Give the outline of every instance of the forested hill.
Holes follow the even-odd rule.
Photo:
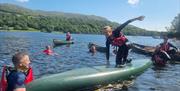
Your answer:
[[[90,33],[99,34],[104,26],[109,25],[115,28],[116,27],[120,24],[113,22],[112,22],[108,20],[105,18],[93,15],[86,15],[70,13],[59,12],[51,11],[33,10],[29,9],[19,6],[11,4],[3,3],[5,4],[0,4],[0,26],[2,30],[9,30],[7,29],[16,30],[21,30],[25,31],[31,29],[36,29],[45,32],[50,32],[55,31],[62,32],[66,32],[68,31],[74,33]],[[147,31],[143,29],[130,25],[124,29],[124,33],[130,35],[154,35],[158,34],[157,32],[153,32]]]

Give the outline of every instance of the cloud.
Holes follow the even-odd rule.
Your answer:
[[[24,3],[30,1],[28,0],[15,0],[18,2]]]
[[[128,3],[132,5],[135,5],[139,3],[139,0],[128,0]]]

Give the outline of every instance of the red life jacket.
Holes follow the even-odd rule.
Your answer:
[[[68,34],[66,36],[66,41],[70,41],[71,40],[71,36],[72,35]]]
[[[7,80],[6,76],[6,72],[7,68],[5,65],[3,68],[1,79],[0,86],[0,91],[6,91],[7,87],[8,84],[6,78]],[[26,78],[24,82],[26,84],[30,83],[34,78],[33,77],[33,72],[31,67],[30,67],[26,75]]]
[[[160,50],[167,51],[165,52],[169,51],[170,47],[168,43],[165,44],[163,43],[160,48]]]
[[[166,61],[162,59],[159,55],[154,55],[154,63],[155,65],[159,65],[164,66],[166,63]]]
[[[53,53],[53,51],[51,50],[44,50],[43,52],[48,55],[52,55]]]
[[[24,80],[25,84],[31,83],[29,82],[33,81],[34,77],[33,76],[33,71],[31,67],[30,67],[27,73],[25,81]]]
[[[112,42],[112,45],[115,46],[121,46],[126,43],[127,39],[122,33],[120,33],[120,37],[114,38]]]

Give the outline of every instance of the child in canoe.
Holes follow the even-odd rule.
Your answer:
[[[70,32],[67,32],[66,35],[66,41],[71,41],[72,39]]]

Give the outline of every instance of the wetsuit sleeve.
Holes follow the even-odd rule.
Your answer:
[[[169,46],[175,48],[177,51],[178,48],[173,45],[174,44],[169,43]]]
[[[131,19],[122,24],[113,31],[114,38],[115,37],[119,37],[119,33],[120,33],[122,29],[130,23],[136,20],[136,17],[135,19]]]
[[[109,60],[110,48],[110,42],[107,38],[106,43],[106,60]]]
[[[24,82],[26,77],[24,73],[20,73],[18,74],[17,75],[15,81],[15,86],[14,84],[15,88],[13,89],[20,88],[25,88],[25,83]]]

